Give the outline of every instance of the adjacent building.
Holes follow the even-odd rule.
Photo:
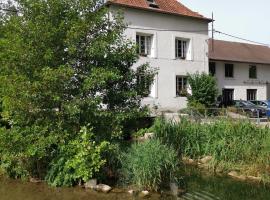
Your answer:
[[[215,76],[217,80],[219,91],[223,98],[224,103],[227,105],[231,104],[232,100],[265,100],[270,99],[270,47],[244,43],[232,42],[216,40],[210,40],[209,49],[209,73]]]
[[[129,25],[124,34],[132,40],[137,43],[138,49],[140,56],[139,62],[133,67],[136,67],[147,62],[153,67],[158,69],[158,73],[155,78],[154,83],[151,88],[150,95],[143,100],[143,104],[151,105],[149,107],[156,106],[162,110],[171,110],[175,111],[180,109],[186,107],[186,96],[188,91],[187,84],[187,73],[208,72],[208,24],[211,20],[191,10],[176,0],[110,0],[107,3],[112,11],[122,10],[125,22]]]

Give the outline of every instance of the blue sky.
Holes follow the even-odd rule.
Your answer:
[[[220,31],[258,42],[265,43],[270,45],[270,0],[210,0],[180,0],[182,3],[194,11],[198,12],[203,15],[207,17],[211,18],[212,10],[214,13],[215,25],[215,29]],[[227,40],[240,41],[229,37],[225,37],[219,34],[215,34],[215,39],[222,39]]]

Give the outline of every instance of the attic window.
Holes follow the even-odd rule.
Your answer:
[[[149,7],[154,8],[159,8],[158,4],[154,1],[156,0],[147,0]]]

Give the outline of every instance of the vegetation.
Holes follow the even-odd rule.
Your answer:
[[[93,139],[93,133],[85,127],[83,127],[79,134],[75,139],[64,145],[60,147],[60,151],[57,157],[52,161],[50,170],[47,174],[46,178],[47,182],[54,186],[71,186],[80,183],[88,181],[98,173],[101,167],[105,164],[106,160],[102,158],[102,153],[108,151],[109,143],[105,141],[97,145]]]
[[[174,149],[167,146],[163,144],[158,140],[150,140],[143,143],[133,144],[131,148],[125,153],[123,153],[121,160],[122,166],[121,173],[123,177],[125,182],[138,187],[142,189],[153,190],[157,191],[163,185],[167,184],[174,179],[175,173],[178,167],[179,167],[177,154]]]
[[[0,128],[0,166],[9,176],[17,178],[26,178],[30,176],[45,179],[52,185],[72,185],[99,175],[100,169],[106,167],[106,151],[121,141],[128,126],[133,121],[147,114],[146,110],[140,107],[141,95],[146,93],[145,88],[140,84],[151,83],[154,72],[145,64],[134,70],[130,67],[138,60],[135,45],[123,37],[123,32],[125,28],[120,14],[115,13],[113,19],[109,20],[108,10],[103,6],[104,0],[84,0],[80,1],[64,0],[47,1],[43,0],[15,0],[15,4],[20,14],[5,15],[1,18],[0,45],[0,95],[3,101],[3,117],[10,122],[10,129]],[[147,79],[142,83],[138,82],[138,76]],[[92,127],[88,131],[83,127]]]
[[[214,170],[220,169],[225,170],[242,170],[243,173],[249,173],[253,175],[265,175],[269,177],[269,167],[270,161],[269,157],[270,149],[270,131],[269,127],[261,128],[247,121],[220,120],[209,124],[203,124],[189,121],[184,119],[177,123],[170,123],[160,119],[156,121],[154,126],[156,137],[165,144],[172,146],[177,150],[179,155],[197,159],[209,155],[214,157],[214,161],[211,163]]]
[[[202,105],[206,107],[210,107],[213,106],[216,100],[218,93],[218,91],[216,81],[214,77],[205,73],[197,73],[193,74],[189,74],[188,78],[188,82],[190,86],[193,94],[188,96],[188,105],[191,107],[195,106],[195,109],[197,106],[201,107]]]

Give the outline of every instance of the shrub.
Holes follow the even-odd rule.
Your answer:
[[[52,162],[51,167],[46,177],[46,181],[51,185],[56,186],[72,186],[81,182],[85,182],[94,177],[99,171],[101,167],[105,164],[106,160],[102,158],[102,153],[108,149],[109,143],[107,142],[101,142],[100,144],[96,144],[92,139],[93,133],[85,127],[83,127],[80,132],[77,138],[71,141],[67,145],[60,146],[60,151],[58,156]]]
[[[213,106],[214,102],[215,103],[218,93],[218,91],[216,81],[214,77],[209,75],[205,73],[199,74],[200,73],[196,73],[194,74],[189,74],[188,78],[188,82],[190,86],[192,91],[192,95],[189,95],[188,98],[188,103],[190,104],[194,104],[194,102],[202,104],[206,106],[207,107]]]
[[[173,178],[175,173],[178,166],[178,160],[177,155],[174,149],[162,144],[159,140],[150,140],[143,143],[133,144],[130,149],[130,150],[123,154],[121,160],[122,166],[121,173],[126,183],[134,185],[142,189],[154,190],[156,191],[164,184],[168,183]]]

